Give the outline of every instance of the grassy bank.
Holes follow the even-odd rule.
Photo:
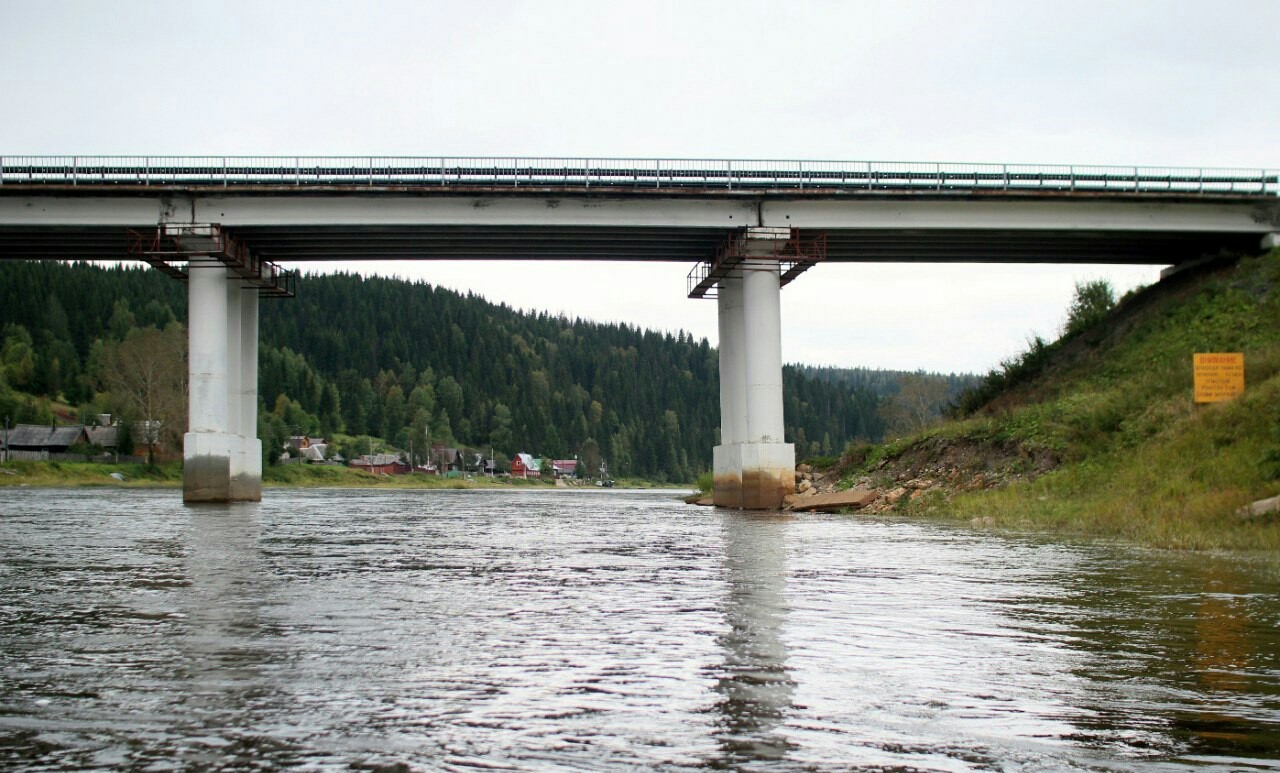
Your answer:
[[[170,462],[149,466],[142,464],[104,464],[88,462],[52,462],[12,461],[0,466],[0,486],[27,486],[50,487],[74,486],[143,487],[178,487],[182,485],[182,471],[180,463]],[[124,477],[123,481],[111,477],[114,472]]]
[[[390,488],[403,489],[556,488],[552,479],[489,478],[478,476],[471,479],[447,478],[419,473],[377,476],[365,471],[339,466],[304,464],[268,466],[263,473],[264,488]],[[182,467],[180,462],[166,462],[150,467],[139,464],[105,464],[74,462],[36,462],[16,461],[0,466],[0,486],[67,487],[72,486],[149,487],[180,487],[182,483]],[[659,484],[642,479],[626,478],[616,482],[618,488],[686,488],[673,484]],[[110,476],[114,472],[124,476],[123,482]]]
[[[846,485],[867,481],[880,486],[915,485],[895,506],[903,513],[965,519],[984,525],[1125,538],[1146,545],[1171,548],[1277,551],[1280,547],[1280,519],[1242,520],[1235,515],[1240,506],[1280,493],[1280,251],[1227,267],[1174,277],[1128,298],[1100,323],[1008,363],[993,381],[1000,383],[970,415],[884,446],[859,449],[842,459]],[[1193,352],[1244,352],[1247,392],[1231,402],[1202,406],[1192,404]]]

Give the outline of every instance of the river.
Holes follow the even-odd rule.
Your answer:
[[[8,769],[437,769],[1050,770],[1280,769],[1280,575],[1272,563],[983,532],[952,524],[820,515],[785,517],[683,506],[666,491],[268,491],[260,504],[184,507],[178,491],[0,489],[0,767]]]

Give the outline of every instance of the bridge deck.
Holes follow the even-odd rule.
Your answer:
[[[826,238],[826,260],[838,262],[949,262],[1178,263],[1222,250],[1256,251],[1263,235],[1280,230],[1280,170],[1030,165],[727,160],[314,157],[216,157],[0,156],[0,259],[127,258],[128,230],[155,229],[159,223],[215,223],[266,261],[445,260],[549,260],[700,261],[710,259],[729,237],[749,225],[792,228]]]

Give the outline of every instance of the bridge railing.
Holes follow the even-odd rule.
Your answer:
[[[355,156],[40,156],[0,155],[0,185],[49,186],[272,186],[463,187],[756,190],[808,190],[826,189],[926,193],[1066,191],[1190,195],[1280,196],[1280,169],[998,164],[792,160]]]

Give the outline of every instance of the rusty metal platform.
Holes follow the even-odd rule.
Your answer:
[[[716,298],[719,281],[737,272],[778,268],[780,275],[780,286],[785,286],[810,268],[826,259],[827,238],[825,233],[802,235],[799,229],[790,229],[787,238],[762,242],[769,247],[762,251],[761,243],[751,244],[744,231],[733,235],[718,249],[714,258],[698,263],[687,276],[688,298]]]
[[[260,259],[242,243],[232,238],[218,224],[165,224],[157,228],[154,233],[145,233],[129,229],[129,254],[147,263],[161,272],[181,281],[187,281],[188,275],[181,265],[223,265],[245,282],[244,289],[257,288],[260,297],[290,298],[296,296],[297,272],[284,270],[274,263]]]

